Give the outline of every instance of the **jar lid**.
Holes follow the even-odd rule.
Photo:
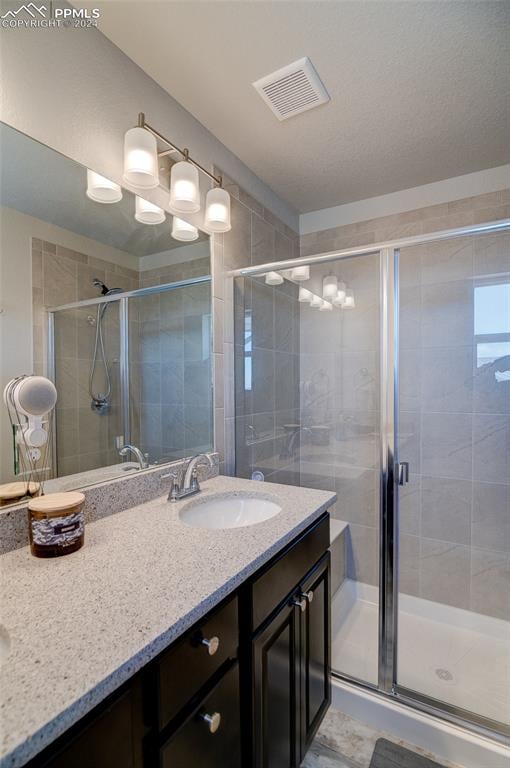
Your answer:
[[[78,505],[84,502],[85,498],[84,494],[80,492],[61,492],[38,497],[29,501],[28,510],[39,512],[48,512],[64,510]]]
[[[13,481],[13,482],[0,485],[0,499],[6,500],[7,499],[14,499],[19,498],[28,494],[32,494],[38,492],[41,484],[34,482]]]

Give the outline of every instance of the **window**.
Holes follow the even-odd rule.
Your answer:
[[[510,380],[510,283],[502,281],[497,283],[479,285],[474,288],[474,329],[478,368],[487,365],[492,364],[501,359],[501,366],[495,373],[496,382]]]

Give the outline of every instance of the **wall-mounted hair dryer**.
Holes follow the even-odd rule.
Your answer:
[[[18,443],[24,443],[28,450],[34,449],[33,459],[38,458],[39,449],[48,443],[48,433],[47,422],[44,418],[55,406],[57,399],[57,391],[53,382],[43,376],[29,375],[24,375],[13,379],[6,385],[3,395],[12,423],[17,428],[16,439]]]

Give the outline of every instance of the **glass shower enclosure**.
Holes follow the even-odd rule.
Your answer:
[[[76,302],[49,310],[48,373],[57,386],[58,399],[55,411],[54,478],[101,469],[103,473],[138,466],[136,456],[120,457],[119,448],[128,443],[138,447],[150,465],[166,462],[211,449],[213,442],[211,312],[210,275]]]
[[[338,499],[331,512],[333,582],[336,588],[332,597],[332,675],[504,740],[510,735],[510,222],[506,221],[392,243],[237,271],[234,278],[235,449],[236,475],[246,477],[259,470],[268,481],[336,491]],[[309,280],[295,280],[291,266],[309,265]],[[277,271],[283,279],[278,285],[267,284],[265,274]]]

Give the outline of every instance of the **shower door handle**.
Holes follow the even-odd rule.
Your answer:
[[[397,473],[396,471],[399,486],[406,486],[409,482],[409,462],[401,462],[397,464]]]

